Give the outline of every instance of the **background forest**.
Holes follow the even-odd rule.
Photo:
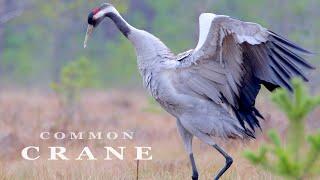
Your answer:
[[[53,81],[59,81],[59,74],[63,66],[69,62],[81,59],[89,60],[94,71],[95,87],[129,86],[140,87],[140,78],[137,71],[134,51],[129,42],[124,39],[110,20],[106,20],[96,31],[86,50],[82,45],[86,28],[86,21],[87,15],[90,10],[104,1],[98,0],[48,0],[44,1],[38,0],[0,0],[0,80],[1,86],[47,87]],[[287,37],[309,49],[317,52],[320,47],[320,23],[317,19],[320,15],[320,0],[301,0],[297,1],[281,0],[203,0],[199,1],[187,0],[168,0],[164,1],[142,0],[113,0],[112,2],[130,23],[138,28],[147,30],[156,35],[170,47],[175,53],[195,47],[198,35],[198,17],[201,12],[212,12],[218,14],[225,14],[243,20],[257,22]],[[312,59],[312,63],[319,64],[316,60]],[[316,78],[316,82],[320,81]]]

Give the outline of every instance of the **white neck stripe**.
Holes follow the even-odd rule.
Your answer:
[[[107,7],[102,10],[101,10],[93,16],[94,19],[98,19],[104,16],[108,13],[111,13],[112,12],[118,15],[119,15],[118,11],[112,6],[109,6]]]

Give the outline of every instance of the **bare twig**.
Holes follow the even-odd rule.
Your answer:
[[[137,160],[136,169],[136,180],[139,180],[139,160]]]

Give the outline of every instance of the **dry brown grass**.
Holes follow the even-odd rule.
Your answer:
[[[176,128],[174,119],[165,112],[157,112],[151,111],[145,94],[138,92],[114,91],[104,92],[88,92],[83,95],[81,107],[72,119],[65,119],[64,110],[60,104],[57,97],[53,94],[35,91],[7,91],[0,93],[0,179],[107,179],[135,179],[136,171],[136,163],[134,159],[133,147],[137,145],[152,146],[153,161],[140,161],[139,179],[173,179],[190,179],[191,173],[189,162]],[[246,142],[238,142],[234,141],[226,143],[218,141],[234,158],[234,163],[230,170],[221,179],[275,179],[277,178],[249,164],[241,155],[242,151],[246,148],[256,149],[265,138],[261,133],[256,141]],[[125,161],[116,160],[112,161],[105,161],[101,160],[95,161],[47,161],[47,146],[65,146],[67,150],[67,155],[74,158],[78,155],[84,146],[90,146],[98,157],[104,157],[104,152],[102,148],[104,145],[116,147],[120,145],[127,146],[128,152]],[[88,140],[75,141],[69,140],[62,141],[50,140],[45,141],[39,139],[39,133],[43,131],[55,132],[60,131],[106,131],[109,130],[120,132],[124,130],[132,130],[136,132],[135,139],[131,141],[125,140],[110,141]],[[215,172],[224,165],[224,159],[216,151],[195,139],[194,152],[201,179],[212,179]],[[282,134],[285,130],[285,119],[283,115],[274,109],[267,99],[259,99],[257,103],[266,118],[262,123],[264,129],[275,126]],[[22,148],[30,145],[38,145],[42,150],[41,159],[32,162],[21,159],[20,152]]]

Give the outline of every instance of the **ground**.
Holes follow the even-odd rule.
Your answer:
[[[191,179],[191,169],[188,158],[176,129],[175,119],[151,102],[146,93],[138,91],[128,92],[124,90],[89,91],[83,94],[80,105],[75,110],[73,118],[68,117],[66,107],[60,103],[59,99],[54,93],[34,90],[18,90],[1,90],[0,98],[0,179],[69,179],[73,180],[84,179],[136,179],[137,170],[137,164],[134,158],[134,146],[152,146],[153,161],[139,161],[139,179],[170,179]],[[263,132],[257,132],[257,140],[245,141],[234,141],[216,140],[235,160],[232,166],[222,179],[279,179],[250,164],[242,155],[244,149],[257,149],[260,143],[266,140],[264,133],[271,127],[275,127],[281,134],[285,133],[286,121],[284,116],[268,99],[268,94],[264,93],[257,101],[257,105],[265,117],[262,121]],[[104,155],[103,146],[126,146],[128,150],[124,160],[105,161],[101,159],[96,161],[78,161],[74,160],[64,161],[47,161],[48,146],[63,146],[67,148],[67,156],[76,157],[84,146],[89,146],[95,154],[100,157]],[[54,133],[60,131],[64,132],[93,131],[115,131],[120,132],[129,130],[136,132],[133,141],[125,140],[76,140],[40,140],[39,136],[40,132],[46,131]],[[211,179],[218,170],[223,167],[225,161],[223,157],[210,147],[196,139],[194,143],[194,154],[200,175],[200,179]],[[32,161],[23,160],[20,154],[22,148],[32,145],[40,146],[42,156],[38,160]],[[308,122],[315,126],[320,126],[312,122]],[[320,113],[316,112],[312,116]]]

